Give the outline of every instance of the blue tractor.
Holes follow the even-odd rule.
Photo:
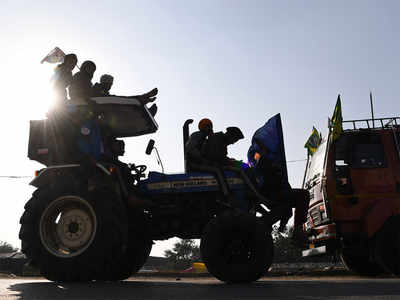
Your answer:
[[[30,184],[37,188],[25,206],[25,210],[20,220],[21,225],[20,234],[23,252],[48,280],[57,281],[123,280],[138,271],[145,263],[149,255],[154,241],[178,237],[184,239],[199,239],[202,258],[209,272],[221,281],[234,283],[255,281],[268,271],[273,259],[273,241],[271,235],[271,226],[281,218],[280,209],[269,210],[244,183],[237,174],[230,172],[224,173],[234,198],[229,201],[223,197],[213,174],[197,172],[174,174],[151,172],[145,177],[146,165],[124,165],[116,161],[98,161],[88,167],[64,153],[72,145],[68,138],[77,130],[70,117],[61,117],[72,113],[61,113],[57,116],[31,122],[28,157],[46,165],[37,175]],[[92,98],[96,103],[96,118],[101,118],[115,139],[155,133],[159,127],[146,107],[136,100],[119,97]],[[69,111],[77,112],[88,110],[87,104],[70,104]],[[184,125],[184,141],[188,139],[190,119]],[[146,150],[149,155],[155,146],[152,139]]]

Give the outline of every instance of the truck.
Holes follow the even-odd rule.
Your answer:
[[[307,220],[303,227],[308,237],[308,248],[301,251],[304,257],[316,255],[338,255],[347,268],[361,275],[374,276],[385,273],[400,275],[400,233],[398,229],[400,225],[400,135],[399,117],[362,119],[341,121],[342,133],[334,139],[332,122],[328,122],[328,133],[316,150],[309,158],[307,162],[303,187],[309,191],[310,197]]]
[[[154,171],[145,174],[147,167],[140,163],[126,165],[118,161],[97,161],[89,165],[72,159],[67,155],[75,141],[73,137],[77,131],[89,138],[90,128],[80,126],[73,116],[87,115],[87,111],[95,106],[95,112],[91,111],[91,119],[106,125],[114,139],[150,134],[157,131],[158,125],[146,106],[138,100],[112,96],[91,99],[97,104],[89,108],[86,102],[76,104],[72,102],[63,111],[49,115],[47,119],[30,121],[28,157],[47,166],[38,172],[30,184],[37,188],[25,206],[25,210],[20,220],[20,235],[22,252],[30,259],[31,264],[38,267],[45,278],[58,282],[102,280],[111,281],[123,280],[135,273],[143,266],[149,256],[154,241],[178,237],[184,239],[199,239],[202,259],[209,272],[221,281],[233,283],[256,281],[267,272],[273,260],[273,241],[271,235],[272,224],[278,221],[281,217],[279,208],[271,210],[261,203],[235,172],[224,172],[235,200],[229,201],[223,197],[214,174],[199,172],[186,172],[179,174],[170,174]],[[187,120],[183,127],[184,142],[188,139],[191,120]],[[154,140],[150,140],[145,153],[151,154],[154,148]],[[129,202],[132,197],[137,200],[132,206]]]

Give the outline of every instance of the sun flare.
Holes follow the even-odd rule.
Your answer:
[[[50,79],[53,73],[53,69],[55,65],[39,65],[37,69],[31,71],[36,73],[27,75],[32,79],[24,83],[22,88],[19,80],[13,80],[10,86],[8,86],[3,90],[11,106],[12,109],[18,111],[18,114],[13,116],[11,114],[7,117],[11,119],[16,117],[22,121],[45,118],[47,112],[51,107],[54,102],[53,92],[50,83]]]

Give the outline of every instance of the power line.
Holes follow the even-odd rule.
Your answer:
[[[306,161],[308,159],[300,159],[298,160],[293,160],[287,161],[287,163],[298,162]]]
[[[0,178],[7,178],[16,179],[31,178],[35,176],[26,176],[10,175],[0,175]]]

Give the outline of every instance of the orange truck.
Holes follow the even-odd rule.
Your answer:
[[[308,157],[303,186],[310,194],[310,202],[307,219],[303,226],[309,241],[308,249],[302,251],[303,256],[310,256],[324,254],[338,254],[348,268],[362,275],[378,275],[382,273],[391,273],[395,275],[400,275],[400,137],[400,117],[341,121],[340,135],[333,137],[334,128],[329,124],[327,137],[321,141],[313,154]]]

